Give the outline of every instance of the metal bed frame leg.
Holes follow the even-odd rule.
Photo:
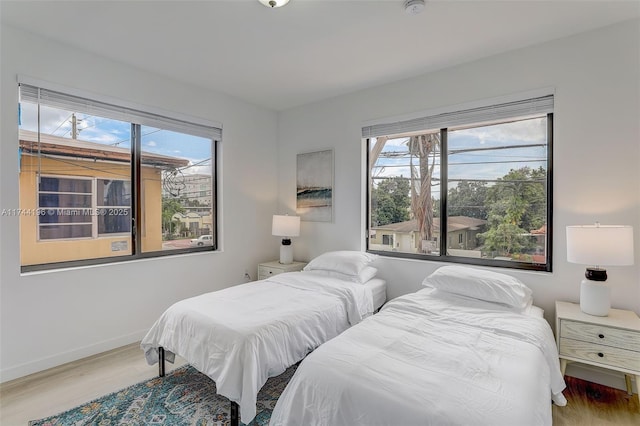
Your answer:
[[[230,408],[230,426],[239,426],[239,405],[235,402],[231,401]],[[165,351],[163,347],[158,347],[159,365],[159,377],[165,377]]]
[[[231,400],[230,411],[230,426],[239,426],[239,407],[237,403],[232,401]]]
[[[158,349],[159,361],[159,377],[164,377],[165,375],[165,351],[163,347],[159,347]]]

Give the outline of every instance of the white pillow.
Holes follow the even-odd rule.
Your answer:
[[[308,271],[308,272],[316,274],[335,278],[356,283],[364,283],[372,279],[376,276],[377,272],[376,268],[370,266],[366,266],[361,270],[359,274],[355,275],[349,275],[338,272],[332,270],[316,269]]]
[[[460,295],[490,302],[503,304],[523,311],[532,303],[532,291],[518,279],[510,275],[474,268],[453,265],[441,267],[425,279],[421,285],[435,288],[441,291]]]
[[[308,271],[319,270],[332,271],[351,276],[359,275],[366,266],[378,257],[376,255],[358,251],[334,251],[325,253],[313,259],[305,266],[303,270]]]

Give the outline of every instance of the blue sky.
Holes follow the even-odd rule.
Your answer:
[[[547,151],[546,144],[547,140],[546,118],[537,118],[515,122],[458,130],[450,130],[448,134],[448,143],[450,152],[461,149],[478,149],[468,152],[449,155],[449,179],[476,179],[493,180],[503,177],[512,169],[516,169],[526,166],[531,168],[546,167]],[[399,176],[410,177],[409,162],[408,158],[385,158],[379,157],[377,165],[387,166],[384,170],[376,169],[376,176]],[[407,152],[406,143],[409,137],[399,137],[387,141],[382,153],[397,152]],[[484,149],[489,148],[501,148],[519,145],[536,145],[541,144],[546,146],[534,146],[523,148],[499,149]],[[435,176],[439,175],[439,162],[436,158]],[[450,186],[454,186],[453,181]]]
[[[200,137],[142,126],[142,151],[188,159],[193,166],[184,169],[183,173],[211,173],[211,140]],[[76,113],[79,132],[78,139],[97,143],[125,148],[130,148],[130,123],[80,113]],[[40,119],[42,133],[71,139],[71,111],[64,110],[45,106],[41,106]],[[37,104],[26,102],[21,102],[21,129],[37,131]]]

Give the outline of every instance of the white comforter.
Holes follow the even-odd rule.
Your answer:
[[[158,347],[162,346],[170,355],[177,354],[216,382],[217,392],[240,405],[240,420],[246,424],[255,417],[257,393],[269,377],[279,375],[322,343],[334,337],[372,313],[373,307],[371,291],[362,285],[303,272],[296,272],[277,275],[266,280],[241,285],[183,300],[174,304],[162,314],[141,342],[148,364],[158,363]]]
[[[271,418],[271,425],[350,425],[485,425],[498,426],[551,425],[551,399],[561,406],[567,403],[561,392],[566,387],[560,372],[556,346],[550,326],[544,319],[511,312],[496,305],[454,296],[435,297],[429,289],[391,300],[380,312],[317,349],[304,360],[278,401]]]

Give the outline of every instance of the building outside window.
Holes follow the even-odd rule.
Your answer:
[[[553,96],[544,96],[481,107],[428,115],[414,119],[377,124],[363,128],[363,136],[367,142],[368,171],[367,249],[381,255],[551,271],[551,261],[552,198],[551,189]],[[394,245],[391,249],[379,235],[394,234]]]
[[[177,119],[25,84],[20,84],[20,122],[19,126],[21,261],[23,271],[82,265],[216,249],[218,244],[197,249],[191,246],[190,239],[205,235],[217,235],[216,208],[216,147],[221,138],[221,128]],[[181,222],[181,215],[196,209],[200,220]],[[197,184],[197,190],[187,189]]]

